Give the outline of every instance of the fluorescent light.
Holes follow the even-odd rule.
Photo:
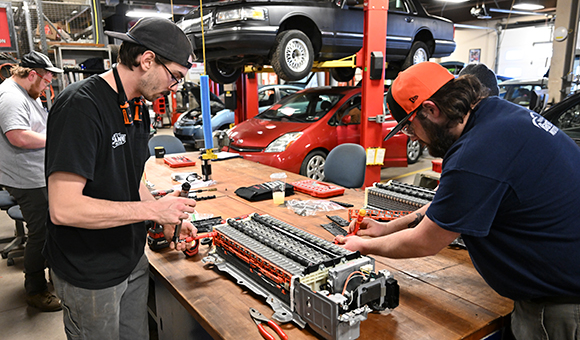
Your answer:
[[[513,6],[513,8],[521,10],[537,10],[542,9],[545,7],[543,5],[539,4],[539,2],[538,1],[530,0],[522,0]]]
[[[438,0],[441,2],[456,3],[462,3],[470,1],[468,0]]]
[[[132,10],[125,13],[126,17],[134,17],[138,18],[147,17],[157,17],[169,19],[172,15],[169,13],[161,13],[153,11],[139,10]]]

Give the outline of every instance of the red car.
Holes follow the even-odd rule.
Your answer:
[[[240,153],[246,159],[303,175],[318,180],[324,180],[323,171],[326,157],[330,150],[342,143],[360,143],[361,87],[319,87],[301,91],[285,98],[267,110],[227,131],[230,141],[229,151]],[[408,137],[400,133],[381,145],[386,149],[384,166],[407,166],[407,151]],[[388,114],[387,121],[383,124],[382,135],[383,139],[397,122]]]

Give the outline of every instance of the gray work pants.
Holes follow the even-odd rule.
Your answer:
[[[149,339],[147,303],[149,278],[148,273],[148,260],[144,254],[137,266],[126,280],[115,286],[103,289],[95,290],[79,288],[70,284],[51,271],[56,294],[61,300],[65,330],[68,340],[77,340],[122,340]]]
[[[580,304],[571,304],[540,303],[528,301],[515,301],[514,308],[511,318],[512,333],[517,340],[575,340],[580,339]]]

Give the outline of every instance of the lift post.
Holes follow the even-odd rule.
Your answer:
[[[386,49],[386,34],[387,22],[388,0],[364,0],[364,29],[363,46],[357,55],[357,66],[360,66],[362,70],[362,109],[361,132],[361,144],[365,149],[382,147],[382,124],[377,122],[369,121],[369,118],[383,114],[384,79],[385,72],[384,59],[381,66],[382,68],[381,77],[378,79],[371,79],[371,72],[377,68],[371,61],[371,54],[374,52],[375,57],[380,54],[384,57]],[[369,187],[375,182],[380,182],[381,165],[367,165],[364,187]]]
[[[242,73],[236,82],[237,103],[235,111],[235,124],[238,124],[257,115],[259,110],[258,101],[258,87],[257,78],[254,73]]]

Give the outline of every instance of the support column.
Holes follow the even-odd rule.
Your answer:
[[[571,80],[568,76],[572,71],[573,64],[576,48],[576,42],[578,34],[579,8],[579,4],[577,0],[558,0],[556,12],[555,28],[562,27],[568,29],[568,35],[566,39],[562,41],[555,40],[557,34],[554,34],[553,47],[553,53],[551,61],[548,85],[549,93],[549,102],[556,103],[562,100],[569,92],[569,88],[571,85]]]
[[[364,28],[363,49],[357,55],[357,59],[360,57],[364,59],[362,70],[362,108],[361,131],[361,144],[365,149],[373,147],[381,147],[382,143],[382,124],[369,121],[368,118],[383,114],[384,77],[385,71],[383,66],[382,76],[378,79],[370,80],[371,58],[371,52],[379,52],[383,54],[383,58],[386,59],[386,32],[387,22],[388,0],[365,0],[364,5]],[[364,186],[367,187],[380,180],[381,166],[378,165],[367,166]],[[358,60],[356,64],[361,64]]]

